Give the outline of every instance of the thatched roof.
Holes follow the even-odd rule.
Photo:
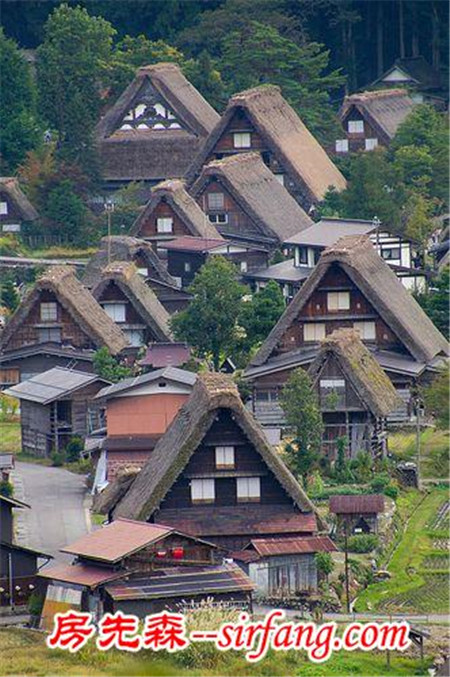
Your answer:
[[[14,177],[0,177],[0,194],[6,194],[7,196],[12,202],[19,213],[23,221],[33,221],[39,218],[39,214],[30,202],[26,195],[24,194],[19,185],[18,179]]]
[[[186,190],[184,181],[177,179],[169,179],[158,184],[152,188],[152,195],[145,208],[138,217],[132,227],[131,233],[139,237],[141,228],[148,220],[161,201],[169,204],[175,213],[186,226],[192,235],[196,237],[222,239],[219,233],[194,199]]]
[[[176,281],[168,272],[164,264],[154,251],[149,243],[143,240],[127,236],[112,236],[101,238],[100,248],[91,258],[86,266],[82,280],[84,285],[91,288],[97,285],[101,278],[102,271],[108,264],[108,243],[110,243],[110,248],[111,262],[118,261],[132,261],[136,263],[137,258],[142,259],[149,270],[149,278],[166,284],[173,287],[177,287]]]
[[[201,194],[205,185],[214,177],[222,183],[234,199],[266,237],[278,240],[281,244],[286,239],[308,227],[313,223],[311,219],[300,206],[264,163],[260,155],[256,153],[243,153],[229,156],[223,159],[211,161],[203,170],[200,176],[191,189],[192,194],[197,197]],[[226,230],[226,226],[222,226],[222,233]]]
[[[314,507],[296,480],[269,444],[261,428],[250,412],[244,407],[236,387],[229,377],[216,373],[207,373],[199,376],[189,398],[180,410],[164,435],[158,442],[147,462],[115,510],[114,517],[148,520],[160,504],[202,441],[215,419],[218,409],[231,409],[234,419],[253,446],[290,496],[301,512],[314,512]]]
[[[391,268],[376,252],[367,235],[342,237],[335,245],[323,251],[318,264],[285,311],[252,361],[251,365],[262,365],[270,356],[287,330],[299,317],[304,306],[332,264],[339,264],[413,356],[418,361],[429,362],[439,354],[448,354],[448,343],[410,293],[406,289]]]
[[[244,110],[254,127],[294,181],[304,186],[309,195],[310,201],[314,203],[323,199],[328,187],[333,186],[339,191],[346,187],[345,179],[315,138],[309,131],[296,113],[283,97],[279,87],[271,85],[264,85],[238,93],[231,98],[223,115],[214,129],[188,171],[188,179],[193,182],[212,153],[216,144],[226,129],[237,108]]]
[[[184,76],[179,66],[173,63],[160,63],[139,69],[135,78],[96,126],[95,137],[99,147],[103,176],[112,180],[139,180],[148,179],[159,180],[167,178],[183,176],[194,154],[199,150],[204,140],[220,118],[210,105]],[[145,89],[149,87],[155,91],[160,100],[168,105],[182,124],[182,129],[150,130],[131,130],[123,131],[117,130],[123,118]]]
[[[320,346],[319,353],[308,370],[313,382],[317,381],[325,364],[330,357],[335,357],[339,363],[346,377],[365,406],[377,417],[385,417],[401,405],[401,401],[391,381],[360,339],[358,332],[352,329],[338,329],[323,340]]]
[[[145,283],[133,262],[121,261],[116,261],[105,268],[102,273],[102,278],[92,291],[93,295],[100,303],[103,293],[112,281],[123,292],[144,322],[152,331],[155,337],[161,341],[170,341],[172,337],[169,325],[169,313],[162,305],[153,291]]]
[[[339,114],[341,122],[344,122],[347,116],[352,109],[356,109],[367,122],[375,129],[377,133],[384,142],[388,143],[395,135],[399,126],[406,118],[416,105],[410,96],[407,90],[401,89],[394,89],[390,90],[384,89],[377,91],[369,91],[351,95],[345,97],[344,101]]]
[[[123,467],[118,470],[115,480],[107,485],[100,493],[94,496],[92,512],[106,515],[113,509],[126,493],[130,487],[133,481],[139,472],[136,468],[130,467]]]
[[[95,345],[99,347],[106,346],[113,355],[120,353],[129,343],[120,329],[106,313],[90,293],[77,278],[73,267],[65,265],[57,265],[49,268],[38,278],[35,284],[20,305],[7,324],[0,338],[0,349],[5,349],[14,333],[26,319],[34,304],[38,299],[41,292],[47,290],[53,292],[60,303],[69,313],[80,327],[90,338]]]

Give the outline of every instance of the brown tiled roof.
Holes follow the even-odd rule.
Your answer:
[[[333,552],[338,550],[333,541],[327,536],[313,536],[315,537],[288,538],[290,537],[280,538],[276,538],[252,539],[251,544],[261,557],[269,556],[299,554],[304,554],[320,552]]]
[[[317,202],[323,199],[328,188],[333,185],[338,191],[346,188],[346,180],[314,137],[309,131],[296,113],[283,97],[279,87],[271,85],[264,85],[236,94],[231,98],[224,113],[191,166],[188,172],[189,181],[193,181],[200,172],[202,167],[210,156],[217,142],[237,109],[241,108],[246,112],[257,131],[294,180],[304,186],[312,202]]]
[[[26,318],[33,305],[37,300],[41,291],[48,290],[53,292],[61,304],[70,314],[97,347],[106,346],[113,355],[120,353],[128,344],[126,337],[119,328],[96,301],[92,295],[77,278],[73,267],[65,265],[56,265],[49,268],[39,277],[31,290],[20,305],[7,324],[0,338],[0,349],[4,350],[13,334]]]
[[[371,495],[340,495],[330,496],[329,503],[330,512],[337,514],[361,514],[380,513],[384,511],[384,496],[380,494],[375,494]]]
[[[39,214],[38,213],[21,189],[17,177],[0,177],[0,193],[6,193],[16,207],[21,217],[25,221],[33,221],[39,218]]]
[[[448,355],[448,343],[417,302],[407,290],[387,263],[378,255],[368,237],[369,236],[344,236],[334,245],[323,252],[318,264],[285,311],[252,361],[251,366],[263,365],[275,349],[285,332],[300,315],[304,306],[331,265],[338,263],[379,313],[386,323],[399,338],[417,361],[429,362],[439,354]]]
[[[139,237],[142,226],[151,216],[162,200],[170,205],[177,215],[186,226],[192,235],[196,237],[222,239],[220,234],[194,199],[186,190],[184,181],[177,179],[170,179],[161,182],[152,188],[152,195],[145,207],[136,220],[131,229],[131,234],[135,235]]]
[[[199,196],[207,182],[213,177],[217,177],[221,181],[234,199],[266,237],[276,239],[281,243],[288,238],[313,224],[310,218],[265,164],[258,153],[242,153],[229,156],[223,159],[212,161],[204,167],[200,176],[190,190],[195,197]],[[226,231],[226,226],[222,226],[222,232]]]
[[[401,400],[389,378],[361,340],[358,332],[352,329],[338,329],[324,339],[321,343],[319,352],[308,371],[314,382],[319,378],[323,367],[330,356],[335,356],[357,394],[369,410],[377,417],[385,417],[401,405]]]
[[[110,568],[104,568],[96,566],[89,566],[82,564],[58,564],[58,565],[47,567],[39,571],[39,577],[42,578],[85,586],[90,588],[94,588],[104,583],[129,575],[129,571],[115,571]]]
[[[164,243],[164,248],[171,250],[194,251],[201,252],[205,252],[216,249],[223,246],[228,242],[223,239],[213,238],[207,238],[187,236],[181,236]]]
[[[351,95],[345,97],[344,101],[339,114],[341,120],[343,123],[352,108],[356,108],[362,116],[378,133],[383,140],[387,143],[394,137],[400,124],[405,120],[415,105],[407,90],[399,89],[384,89],[377,91],[369,91]]]

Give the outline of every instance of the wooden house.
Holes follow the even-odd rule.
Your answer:
[[[334,151],[338,154],[361,151],[371,151],[380,146],[388,147],[395,135],[398,128],[406,119],[416,105],[406,89],[383,89],[378,91],[369,91],[346,96],[339,113],[340,120],[344,134],[342,138],[336,139]]]
[[[153,184],[168,178],[179,178],[184,175],[192,159],[216,124],[220,117],[183,74],[179,66],[173,63],[160,63],[138,69],[136,77],[95,127],[95,139],[99,154],[101,171],[105,186],[114,190],[133,181],[141,181]]]
[[[236,387],[228,376],[217,373],[206,373],[198,376],[192,393],[150,455],[145,465],[122,497],[111,492],[111,502],[101,506],[116,518],[124,517],[159,523],[174,527],[217,544],[229,552],[242,550],[253,538],[276,536],[281,539],[294,537],[299,539],[316,534],[323,525],[312,504],[296,480],[269,444],[257,422],[243,405]]]
[[[343,176],[314,137],[305,126],[297,114],[282,96],[279,86],[263,85],[238,93],[231,97],[225,111],[190,167],[187,174],[188,183],[192,183],[199,177],[204,166],[212,160],[225,158],[230,155],[253,151],[259,153],[266,165],[307,213],[324,198],[326,192],[331,185],[338,191],[345,188],[346,182]]]
[[[353,329],[336,329],[321,342],[318,354],[308,370],[318,397],[324,425],[323,450],[330,460],[335,460],[337,451],[336,441],[340,438],[345,438],[347,442],[347,452],[350,457],[355,457],[358,452],[367,452],[374,456],[385,456],[387,449],[385,424],[387,416],[400,407],[402,403],[391,381],[362,341],[358,332]]]
[[[253,386],[252,406],[255,414],[266,426],[278,429],[283,418],[281,408],[277,406],[278,395],[293,369],[301,366],[307,368],[316,357],[322,340],[336,329],[352,328],[358,331],[362,340],[391,380],[404,403],[403,407],[390,415],[389,419],[408,420],[411,413],[411,388],[430,379],[448,353],[448,343],[412,296],[400,282],[391,268],[376,252],[368,236],[346,236],[323,252],[318,263],[245,371],[245,377]]]
[[[0,224],[2,233],[20,233],[23,225],[36,221],[40,216],[21,189],[17,178],[13,177],[0,177]]]
[[[62,552],[72,555],[75,559],[70,565],[61,564],[43,569],[40,573],[41,587],[47,593],[41,620],[43,627],[51,626],[53,621],[55,589],[71,589],[73,597],[78,596],[78,607],[83,611],[91,611],[97,620],[106,612],[122,611],[135,614],[142,618],[147,614],[167,608],[175,610],[182,601],[187,604],[211,597],[219,601],[250,603],[253,586],[244,573],[236,567],[221,566],[221,556],[213,544],[186,534],[167,526],[129,520],[119,519],[62,548]]]
[[[0,607],[5,606],[13,607],[26,604],[36,585],[36,577],[38,570],[38,559],[49,561],[52,556],[27,548],[15,543],[13,525],[13,509],[30,509],[29,505],[11,497],[7,497],[0,494]]]
[[[269,281],[274,281],[279,285],[286,303],[290,303],[311,272],[313,268],[305,267],[299,267],[294,265],[294,259],[289,258],[280,262],[243,273],[243,279],[245,283],[249,285],[252,291],[258,292],[265,288]]]
[[[212,161],[204,167],[199,177],[191,188],[191,192],[204,211],[223,237],[237,241],[244,241],[256,244],[270,250],[278,248],[284,240],[312,224],[310,218],[268,168],[259,154],[253,152],[235,155]]]
[[[166,342],[170,341],[172,337],[169,325],[169,314],[150,287],[146,285],[134,263],[123,261],[116,261],[103,269],[101,279],[92,291],[93,296],[112,320],[120,327],[130,346],[136,349],[151,342],[159,341]]]
[[[92,371],[92,359],[96,349],[106,346],[111,354],[118,355],[126,348],[128,342],[124,334],[77,278],[73,267],[64,265],[54,265],[40,276],[6,325],[0,337],[0,380],[5,384],[10,385],[34,376],[54,366],[82,366],[82,370]]]
[[[102,415],[100,401],[91,401],[109,382],[95,374],[60,367],[56,367],[18,384],[7,390],[7,394],[20,400],[21,446],[23,452],[34,456],[47,457],[54,451],[62,452],[72,436],[85,437],[91,429],[99,428]]]
[[[371,495],[339,495],[331,496],[329,500],[329,511],[336,516],[337,522],[337,535],[343,535],[347,530],[347,535],[363,534],[374,533],[378,533],[378,515],[384,512],[384,496],[380,494],[375,494]]]
[[[131,233],[137,237],[156,243],[162,243],[177,237],[190,236],[204,238],[221,239],[219,232],[191,195],[186,190],[184,181],[177,179],[170,179],[156,185],[152,189],[150,199],[132,227]]]
[[[181,287],[188,288],[196,274],[211,256],[222,256],[234,264],[242,275],[252,270],[259,269],[268,262],[268,250],[243,241],[235,241],[220,239],[209,239],[185,236],[177,238],[164,244],[164,248],[167,253],[168,272],[179,282]]]
[[[379,77],[371,86],[388,88],[397,87],[407,88],[410,93],[411,97],[415,103],[428,103],[434,106],[440,110],[444,110],[448,101],[448,87],[445,86],[445,82],[438,70],[429,64],[422,55],[421,56],[405,57],[396,59],[392,66]]]

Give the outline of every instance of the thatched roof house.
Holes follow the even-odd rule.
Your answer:
[[[312,225],[312,220],[271,172],[257,153],[246,153],[229,156],[220,160],[214,160],[204,167],[198,179],[191,187],[191,193],[203,207],[210,217],[213,212],[209,210],[209,193],[217,194],[218,189],[223,190],[228,198],[225,202],[224,211],[227,218],[225,223],[217,226],[223,236],[233,238],[244,238],[264,241],[278,245],[293,235]]]
[[[135,78],[96,126],[95,137],[100,155],[101,168],[104,180],[112,184],[117,184],[140,180],[155,182],[168,178],[183,176],[193,156],[198,150],[219,119],[219,116],[183,74],[179,66],[173,63],[161,63],[140,68]]]
[[[118,298],[128,300],[141,322],[144,322],[150,336],[145,340],[146,344],[149,339],[164,342],[170,341],[172,337],[169,325],[169,313],[162,305],[153,291],[146,284],[139,273],[134,263],[129,261],[116,261],[103,269],[101,279],[92,291],[94,298],[100,303],[116,300]],[[122,293],[117,295],[117,290]],[[134,319],[130,317],[125,319]]]
[[[250,134],[250,145],[246,146],[248,150],[256,150],[265,154],[270,167],[276,173],[284,175],[284,184],[306,210],[323,199],[328,188],[333,185],[338,191],[344,189],[346,185],[345,179],[315,138],[309,131],[295,111],[282,96],[280,88],[272,85],[263,85],[235,94],[230,100],[224,113],[190,167],[187,175],[189,182],[193,182],[199,175],[203,166],[219,154],[223,155],[240,152],[234,148],[231,139],[225,143],[225,137],[234,132],[240,133],[244,130]]]
[[[39,218],[38,213],[22,190],[16,177],[0,177],[0,203],[2,207],[0,215],[0,223],[3,225],[15,221],[19,226],[23,222],[32,222]]]

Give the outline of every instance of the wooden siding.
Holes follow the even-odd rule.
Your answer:
[[[177,214],[169,203],[161,200],[156,207],[141,224],[139,231],[136,235],[136,237],[148,238],[159,239],[157,238],[166,239],[171,236],[174,237],[186,235],[192,235],[191,231],[183,221]],[[157,218],[167,218],[169,217],[173,219],[173,229],[172,233],[158,233],[157,228]]]

